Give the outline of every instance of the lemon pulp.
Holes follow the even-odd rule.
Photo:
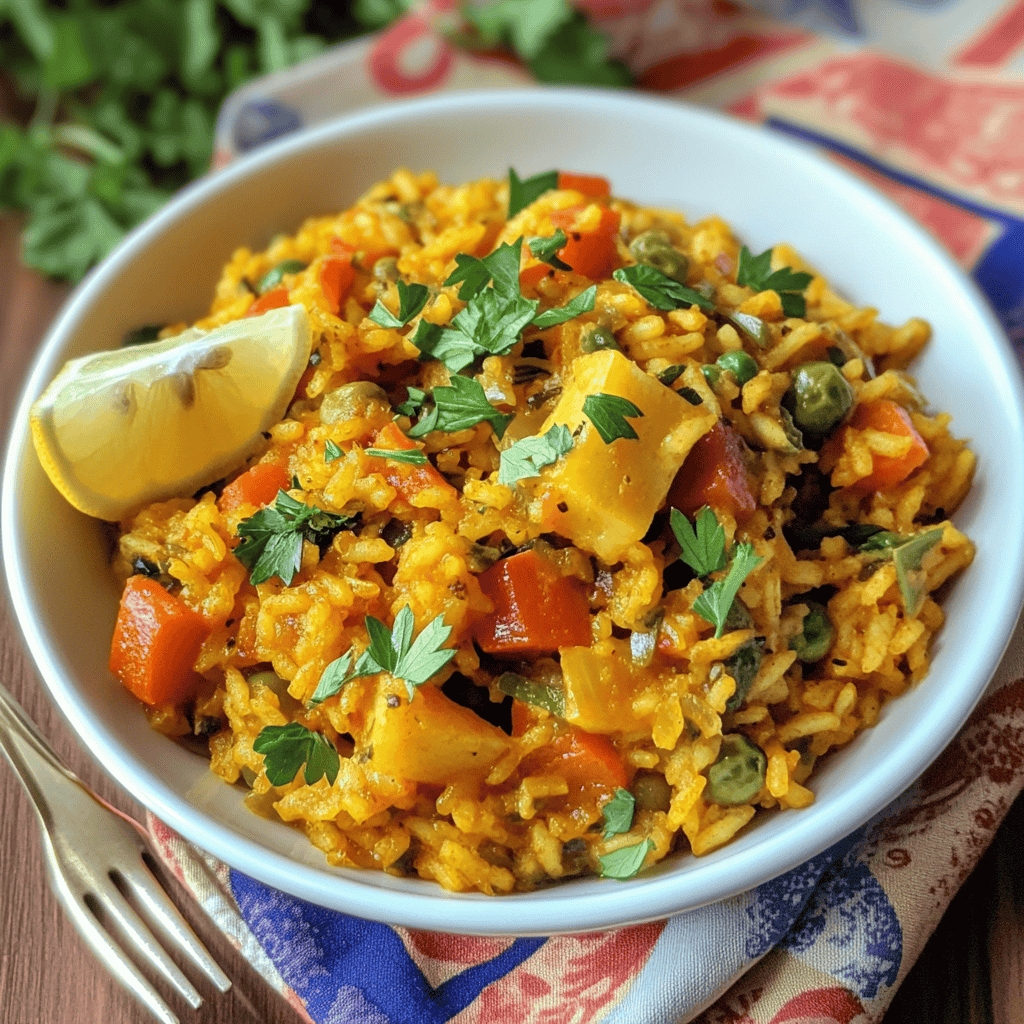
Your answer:
[[[310,358],[311,332],[307,311],[299,304],[227,324],[210,332],[189,331],[163,341],[88,355],[68,362],[31,408],[31,431],[40,462],[53,483],[69,502],[86,514],[117,521],[151,501],[194,492],[240,466],[263,442],[263,433],[283,416]]]

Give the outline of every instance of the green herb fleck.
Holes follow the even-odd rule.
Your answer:
[[[640,870],[648,852],[655,847],[652,839],[648,839],[638,844],[620,848],[599,858],[601,865],[601,877],[613,878],[620,880],[626,880],[634,877]]]
[[[489,402],[482,385],[475,379],[453,374],[450,379],[450,386],[438,386],[431,392],[436,408],[407,433],[412,437],[421,437],[434,430],[453,432],[469,428],[480,422],[486,421],[490,423],[496,437],[500,440],[514,416],[499,411]]]
[[[806,312],[806,303],[802,293],[812,281],[812,275],[805,272],[797,272],[787,266],[771,272],[772,248],[755,257],[746,246],[741,246],[737,275],[737,283],[741,286],[749,287],[758,292],[772,290],[778,292],[784,313],[791,317],[803,317]]]
[[[612,798],[602,808],[604,823],[603,838],[608,839],[614,835],[628,832],[632,825],[635,808],[635,797],[626,789],[618,788]]]
[[[414,465],[425,465],[429,461],[424,452],[418,449],[387,449],[367,448],[364,453],[370,457],[387,459],[392,461]]]
[[[407,389],[408,396],[406,401],[395,407],[395,411],[398,415],[413,416],[423,407],[426,399],[426,391],[410,386]]]
[[[713,302],[702,293],[678,282],[653,266],[641,263],[617,269],[612,273],[615,279],[632,287],[654,308],[666,311],[696,305],[706,311],[713,312],[716,308]]]
[[[557,251],[567,244],[567,237],[563,229],[558,228],[553,236],[532,238],[528,243],[530,250],[535,257],[545,263],[557,269],[570,271],[571,267],[557,256]]]
[[[253,742],[253,750],[264,756],[264,770],[271,785],[278,786],[289,784],[305,764],[304,779],[307,785],[312,785],[325,775],[332,786],[335,782],[340,766],[340,759],[336,748],[324,735],[310,730],[296,721],[282,726],[265,726]]]
[[[325,442],[324,461],[328,464],[342,457],[344,453],[336,443],[331,440]]]
[[[555,424],[545,434],[527,437],[515,442],[501,453],[499,468],[499,483],[509,486],[524,478],[537,476],[542,468],[553,463],[572,449],[573,441],[571,433],[565,424]]]
[[[369,315],[369,319],[385,328],[398,328],[406,325],[422,311],[429,298],[429,289],[425,285],[417,283],[408,284],[400,279],[397,284],[399,300],[399,313],[395,317],[379,298]]]
[[[539,173],[524,180],[519,178],[515,170],[510,167],[509,172],[509,201],[507,218],[510,219],[523,209],[528,206],[546,192],[558,188],[558,170],[553,170]]]
[[[696,530],[690,523],[688,518],[678,509],[672,508],[670,513],[671,527],[681,549],[680,557],[698,576],[703,577],[727,566],[725,532],[710,506],[704,506],[695,517]]]
[[[727,574],[724,578],[715,582],[694,601],[693,610],[716,627],[715,636],[720,638],[724,631],[726,620],[741,585],[746,578],[763,560],[760,556],[756,555],[753,545],[745,542],[737,545],[734,550]]]
[[[299,502],[283,491],[279,491],[274,505],[262,509],[239,523],[237,533],[242,540],[234,549],[235,556],[250,572],[250,580],[255,586],[276,576],[289,586],[301,566],[303,540],[310,540],[323,550],[337,532],[348,527],[354,522],[354,518],[326,512],[318,507]]]
[[[560,717],[565,717],[565,695],[562,689],[533,681],[513,672],[504,672],[495,682],[501,691],[519,701],[543,708],[551,713]]]
[[[627,422],[626,417],[634,418],[643,417],[643,412],[633,403],[623,397],[602,393],[585,397],[582,411],[590,420],[605,443],[609,444],[618,439],[638,439],[638,435],[632,425]]]
[[[661,371],[656,375],[659,382],[668,387],[675,383],[678,379],[686,371],[686,366],[681,364],[674,364]]]
[[[540,329],[544,329],[567,321],[583,313],[594,310],[597,286],[593,285],[580,293],[564,306],[549,309],[534,317],[532,324]]]

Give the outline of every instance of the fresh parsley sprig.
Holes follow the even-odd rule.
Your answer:
[[[417,283],[408,284],[400,279],[397,284],[399,300],[399,311],[397,316],[390,311],[379,298],[368,316],[370,320],[385,328],[397,328],[405,326],[421,312],[429,298],[429,289],[425,285]]]
[[[553,463],[572,449],[573,439],[567,424],[555,424],[545,434],[527,437],[515,442],[501,453],[499,467],[499,483],[510,486],[522,479],[537,476],[542,468]]]
[[[253,515],[238,522],[237,533],[242,540],[234,549],[234,555],[250,572],[250,583],[258,585],[276,576],[289,586],[301,566],[303,540],[317,544],[322,553],[336,534],[354,523],[355,518],[327,512],[313,505],[307,505],[293,498],[284,491],[279,491],[274,505],[261,509]]]
[[[600,857],[601,871],[601,877],[625,880],[635,877],[642,867],[647,854],[654,846],[653,840],[647,839],[640,843],[620,848]]]
[[[632,287],[653,307],[660,310],[667,311],[695,305],[708,312],[714,312],[716,308],[714,303],[708,296],[669,277],[655,267],[644,264],[637,264],[616,269],[612,274],[615,279]]]
[[[557,251],[567,244],[567,237],[563,229],[559,228],[552,236],[532,238],[528,243],[530,250],[535,257],[545,263],[557,269],[570,271],[571,267],[557,256]]]
[[[626,789],[618,788],[610,801],[601,808],[604,822],[603,838],[608,839],[614,835],[628,832],[632,826],[635,809],[635,797]]]
[[[632,425],[627,422],[627,418],[639,418],[645,414],[632,402],[622,397],[603,393],[587,395],[584,401],[582,411],[588,417],[602,439],[607,445],[618,439],[638,439],[638,435]]]
[[[423,451],[419,449],[388,449],[368,448],[363,451],[367,456],[386,459],[393,461],[414,465],[426,465],[429,460]]]
[[[326,776],[330,785],[334,784],[340,768],[340,759],[337,749],[324,735],[309,729],[298,722],[290,722],[282,726],[265,726],[253,741],[253,750],[264,756],[264,771],[272,785],[279,786],[289,784],[305,764],[304,780],[309,786]]]
[[[737,274],[737,283],[741,286],[749,287],[758,292],[772,290],[778,293],[784,313],[791,317],[803,317],[806,313],[806,302],[802,293],[812,281],[812,275],[805,272],[798,272],[789,267],[784,267],[772,272],[771,267],[772,248],[767,250],[755,257],[746,246],[741,246]]]
[[[509,168],[509,200],[507,218],[510,219],[545,193],[558,187],[558,170],[552,170],[539,173],[524,180],[520,179],[514,168]]]
[[[694,611],[716,627],[715,634],[716,638],[722,636],[729,613],[740,587],[746,578],[763,560],[755,551],[752,544],[744,542],[735,546],[726,576],[711,585],[693,603]]]
[[[436,407],[407,432],[409,437],[418,438],[436,430],[451,432],[463,430],[485,421],[490,423],[496,437],[500,440],[513,419],[513,414],[502,413],[489,402],[483,387],[476,379],[452,374],[449,386],[436,386],[431,393]]]
[[[410,702],[414,697],[416,688],[438,673],[455,656],[456,650],[441,648],[453,631],[444,622],[443,614],[438,615],[413,639],[415,621],[411,608],[405,604],[397,615],[392,630],[374,616],[366,616],[365,623],[370,643],[353,665],[354,654],[350,651],[327,666],[309,702],[313,706],[334,695],[353,679],[385,672],[405,682]]]
[[[579,293],[563,307],[553,307],[535,316],[531,324],[540,329],[545,329],[567,321],[586,312],[592,311],[595,306],[597,287],[593,285]]]

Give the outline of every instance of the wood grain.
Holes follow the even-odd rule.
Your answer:
[[[37,824],[26,797],[5,762],[0,765],[0,1024],[32,1024],[67,1020],[79,1024],[149,1024],[151,1019],[101,968],[78,938],[48,890],[40,858]],[[1024,802],[1018,800],[975,872],[969,877],[885,1015],[885,1024],[1022,1024],[1024,1020],[1024,870],[1019,853],[1024,846]],[[4,438],[30,358],[68,291],[20,267],[16,258],[17,222],[0,217],[0,411]],[[184,1024],[295,1024],[301,1018],[261,980],[172,880],[168,881],[189,919],[236,984],[227,996],[203,989],[205,1004],[198,1012],[168,997]],[[106,799],[138,815],[140,808],[79,748],[32,673],[4,594],[0,594],[0,676],[70,765]]]

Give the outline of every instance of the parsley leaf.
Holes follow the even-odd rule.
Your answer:
[[[774,290],[778,293],[783,309],[787,316],[802,317],[806,312],[806,303],[802,293],[812,281],[812,275],[805,272],[798,272],[789,267],[784,267],[772,272],[771,267],[772,251],[771,247],[755,257],[746,246],[741,246],[737,274],[737,283],[741,286],[749,287],[756,291]]]
[[[666,311],[696,305],[706,311],[713,312],[716,308],[710,298],[698,291],[690,288],[669,277],[655,267],[644,264],[637,264],[619,268],[612,273],[615,279],[632,287],[654,308]]]
[[[570,271],[571,267],[557,256],[557,251],[567,243],[567,237],[563,229],[558,228],[553,236],[532,238],[528,243],[530,250],[535,257],[557,269]]]
[[[648,851],[654,848],[654,843],[650,838],[640,843],[618,849],[599,858],[602,867],[601,876],[615,879],[624,880],[632,878],[640,871]]]
[[[466,254],[457,254],[456,259],[457,269],[443,282],[444,286],[462,283],[458,296],[461,300],[468,301],[478,296],[489,280],[493,281],[493,288],[504,297],[519,294],[519,272],[523,238],[519,237],[513,244],[503,243],[495,250],[482,259]]]
[[[558,170],[553,170],[539,173],[524,180],[519,178],[515,170],[510,167],[509,172],[509,201],[507,218],[510,219],[545,193],[558,187]]]
[[[252,516],[240,521],[236,532],[242,540],[234,549],[235,556],[250,572],[250,580],[255,586],[276,576],[289,586],[301,566],[302,547],[304,539],[321,547],[321,554],[335,534],[353,523],[355,518],[326,512],[318,507],[306,505],[289,496],[285,491],[279,491],[274,505],[261,509]]]
[[[293,781],[300,768],[305,764],[304,781],[310,786],[325,775],[332,786],[335,782],[340,766],[340,758],[334,745],[322,734],[310,730],[296,721],[282,726],[266,725],[252,743],[254,751],[264,756],[264,769],[268,779],[275,786],[285,785]]]
[[[429,297],[429,289],[425,285],[417,283],[408,284],[400,279],[397,284],[399,300],[399,312],[396,318],[379,298],[369,314],[369,319],[383,327],[396,328],[404,326],[423,310]]]
[[[728,571],[724,578],[715,582],[700,595],[693,603],[693,610],[716,627],[715,638],[723,634],[727,617],[741,585],[746,578],[763,560],[749,543],[740,543],[735,547]]]
[[[386,672],[405,683],[410,701],[415,697],[415,687],[422,685],[443,668],[455,655],[455,649],[443,649],[441,645],[448,639],[452,631],[440,614],[425,626],[413,641],[414,617],[410,607],[405,604],[396,617],[393,629],[389,630],[385,624],[373,616],[366,616],[365,623],[370,643],[351,669],[352,651],[327,666],[309,703],[319,702],[337,693],[352,679]]]
[[[336,443],[331,440],[327,440],[325,444],[324,459],[325,463],[330,463],[342,457],[344,453]]]
[[[440,430],[452,432],[468,428],[482,421],[490,421],[496,437],[500,440],[514,417],[512,414],[501,413],[488,401],[482,385],[475,379],[457,375],[450,377],[450,386],[439,386],[433,389],[432,395],[436,408],[409,432],[409,437],[420,437],[434,430]]]
[[[388,459],[392,461],[416,465],[423,465],[428,463],[428,459],[424,452],[418,449],[386,449],[368,448],[363,451],[367,456]]]
[[[727,566],[725,531],[709,506],[705,506],[695,515],[696,530],[691,525],[688,518],[676,508],[670,509],[671,527],[681,549],[680,558],[699,576],[703,577]]]
[[[635,799],[632,793],[625,789],[619,787],[611,800],[604,804],[602,811],[604,822],[603,838],[608,839],[614,835],[628,832],[632,825],[635,808]]]
[[[580,293],[564,306],[551,308],[535,316],[532,322],[534,326],[543,329],[565,322],[583,313],[594,310],[597,286],[593,285]]]
[[[407,390],[408,396],[406,401],[395,407],[395,410],[399,415],[412,416],[418,412],[422,407],[426,399],[426,392],[418,388],[408,385]]]
[[[631,439],[639,439],[632,425],[626,421],[626,417],[636,418],[645,415],[633,402],[619,396],[600,393],[595,395],[589,395],[585,398],[582,411],[591,421],[604,442],[608,445],[618,438]]]
[[[659,382],[668,387],[674,384],[678,378],[685,373],[686,366],[682,364],[674,364],[661,371],[656,375]]]
[[[499,469],[499,483],[510,486],[522,479],[538,475],[542,468],[555,462],[561,456],[572,450],[573,440],[567,424],[555,424],[545,434],[527,437],[515,442],[501,453]]]

